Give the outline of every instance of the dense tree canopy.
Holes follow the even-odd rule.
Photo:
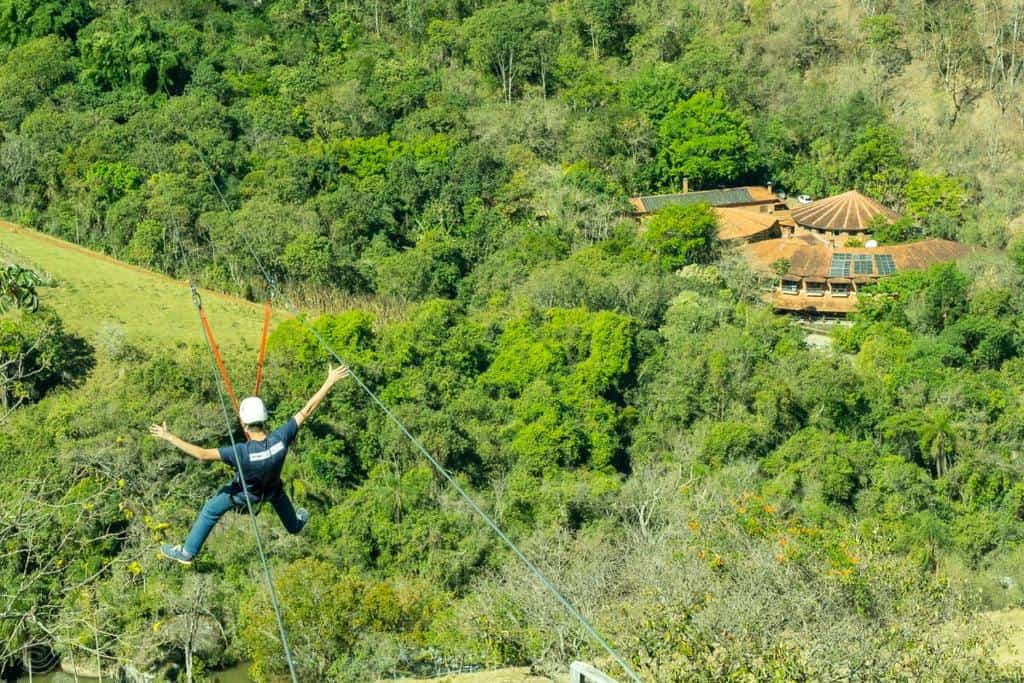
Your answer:
[[[663,177],[678,188],[685,177],[701,186],[738,182],[757,166],[756,154],[748,123],[741,114],[728,108],[721,95],[700,91],[687,100],[678,102],[660,122],[660,170]]]
[[[1024,395],[1020,160],[1024,145],[1024,12],[1018,3],[799,3],[625,0],[427,2],[0,0],[0,209],[5,217],[123,260],[255,301],[271,293],[315,314],[314,329],[648,680],[1006,680],[984,649],[995,641],[971,625],[974,611],[1022,606]],[[89,291],[50,290],[18,268],[0,271],[1,443],[0,526],[0,665],[27,643],[45,641],[62,655],[145,669],[171,680],[209,680],[212,669],[246,660],[259,681],[286,673],[247,521],[226,517],[189,575],[156,561],[153,546],[178,540],[227,471],[186,462],[145,435],[155,420],[208,447],[228,438],[205,346],[123,343],[113,319],[94,340],[74,335],[46,303],[58,294],[89,311]],[[339,386],[301,433],[285,472],[291,494],[313,514],[302,536],[286,536],[266,511],[260,519],[302,680],[353,681],[523,663],[548,671],[604,656],[353,381]],[[715,214],[702,204],[665,210],[641,224],[629,213],[629,195],[677,191],[686,177],[692,190],[755,183],[816,197],[857,188],[905,215],[878,233],[888,243],[935,235],[989,247],[965,262],[894,275],[866,291],[850,324],[828,327],[830,348],[808,347],[805,328],[768,310],[739,255],[717,241]],[[300,409],[333,358],[298,320],[273,329],[263,387],[275,424]],[[22,257],[0,249],[4,267]]]

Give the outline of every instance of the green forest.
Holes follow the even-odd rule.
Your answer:
[[[0,0],[0,217],[127,263],[253,301],[310,313],[272,326],[262,389],[275,426],[299,410],[333,363],[323,339],[647,681],[1021,681],[1024,668],[996,657],[998,635],[975,615],[1024,607],[1024,6],[1022,0],[534,0]],[[152,673],[161,681],[210,681],[217,670],[245,662],[255,682],[290,680],[249,519],[229,514],[189,569],[156,557],[161,542],[180,542],[204,500],[231,476],[227,467],[195,462],[147,434],[154,421],[207,448],[229,441],[214,368],[196,319],[167,319],[182,340],[127,338],[116,322],[98,320],[95,334],[75,329],[56,312],[59,295],[88,313],[93,292],[59,286],[71,273],[44,272],[5,250],[0,239],[0,665],[40,642],[62,657]],[[301,535],[288,535],[270,508],[258,516],[300,681],[366,681],[516,665],[554,676],[579,658],[627,678],[353,380],[342,381],[300,433],[284,471],[289,493],[312,514]],[[663,212],[640,228],[628,197],[678,191],[686,178],[692,190],[754,184],[818,198],[856,188],[906,216],[893,240],[939,236],[979,247],[969,260],[886,277],[825,348],[811,348],[798,321],[772,312],[745,260],[716,238],[716,215],[704,204]],[[251,386],[257,368],[232,327],[216,328],[237,386]],[[161,308],[161,301],[124,298],[124,317]]]

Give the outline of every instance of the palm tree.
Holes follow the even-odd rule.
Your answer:
[[[923,455],[931,460],[935,469],[935,474],[937,478],[942,476],[948,472],[955,456],[959,441],[951,410],[944,407],[928,407],[921,415],[922,421],[917,431],[919,438],[918,444]]]

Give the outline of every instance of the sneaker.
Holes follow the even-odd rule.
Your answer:
[[[191,565],[194,558],[194,556],[188,553],[179,545],[174,546],[165,543],[161,547],[161,553],[163,557],[176,561],[184,565]]]
[[[296,518],[300,521],[301,525],[299,529],[300,531],[307,523],[309,519],[309,512],[304,508],[300,508],[296,510]]]

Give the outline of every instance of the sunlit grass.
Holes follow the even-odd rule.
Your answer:
[[[984,613],[981,618],[983,622],[987,620],[998,632],[1004,636],[994,654],[995,661],[1002,666],[1024,666],[1024,609],[1013,609],[1001,611]]]
[[[40,300],[61,315],[67,329],[95,343],[101,335],[119,331],[127,343],[154,351],[164,351],[189,344],[204,344],[200,323],[187,283],[125,264],[36,232],[0,221],[0,260],[30,267],[46,277],[52,278],[53,284],[40,289]],[[233,354],[255,361],[263,320],[263,306],[201,289],[203,304],[220,345]],[[276,309],[272,314],[271,329],[290,316]]]

